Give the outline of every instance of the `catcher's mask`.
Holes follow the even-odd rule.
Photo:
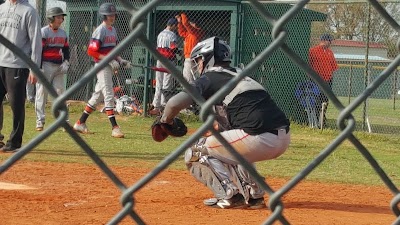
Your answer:
[[[198,43],[193,49],[191,53],[190,59],[191,59],[194,65],[192,68],[192,73],[195,77],[199,77],[204,73],[208,71],[209,68],[214,67],[214,65],[223,62],[231,62],[231,50],[229,45],[225,41],[221,40],[217,37],[212,37]]]

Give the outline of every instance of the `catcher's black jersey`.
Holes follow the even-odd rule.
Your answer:
[[[276,104],[268,93],[263,90],[253,90],[244,92],[235,96],[231,103],[226,108],[229,122],[233,129],[242,129],[249,134],[254,135],[263,133],[285,125],[289,125],[289,121],[284,113]],[[199,79],[195,80],[195,87],[205,99],[209,98],[224,86],[229,80],[233,78],[233,75],[223,72],[207,72],[200,77]],[[235,71],[235,68],[227,68],[228,70]],[[222,105],[222,99],[220,104]]]

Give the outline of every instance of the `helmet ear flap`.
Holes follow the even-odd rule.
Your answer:
[[[218,40],[220,39],[216,37],[215,39],[214,46],[214,54],[215,62],[218,63],[231,61],[230,59],[231,55],[231,51],[229,46],[227,45],[225,41],[221,40]]]
[[[219,51],[219,38],[217,37],[214,38],[213,54],[216,56],[218,55]]]
[[[53,17],[47,17],[47,21],[50,23],[53,23],[55,20],[55,18]]]
[[[103,22],[104,21],[108,20],[107,19],[107,15],[102,15]],[[117,14],[115,14],[115,18],[117,18]]]

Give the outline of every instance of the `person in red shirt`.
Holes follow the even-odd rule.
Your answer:
[[[203,39],[204,35],[204,31],[200,27],[198,23],[193,18],[189,19],[185,13],[176,16],[178,23],[178,33],[184,40],[184,55],[185,59],[183,69],[183,76],[189,83],[193,83],[195,78],[191,71],[192,67],[194,66],[192,61],[190,59],[190,55],[192,50],[197,43]]]
[[[321,35],[319,44],[309,49],[309,64],[321,77],[331,88],[332,86],[333,73],[338,69],[338,66],[333,52],[330,48],[332,41],[334,40],[332,35],[328,34]],[[326,111],[328,104],[328,97],[321,91],[317,99],[316,104],[316,108],[317,118],[320,118],[320,126],[324,126],[326,123]],[[325,109],[321,112],[323,104]]]

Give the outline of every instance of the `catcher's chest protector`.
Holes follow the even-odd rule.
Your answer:
[[[223,101],[224,105],[229,105],[229,103],[233,100],[235,96],[244,92],[252,90],[265,90],[265,88],[260,84],[251,78],[246,76],[242,79],[230,93],[225,97]],[[238,76],[241,71],[239,68],[235,68],[237,72],[233,72],[229,70],[225,69],[221,67],[212,67],[207,70],[209,71],[222,72],[230,74],[234,76]]]

